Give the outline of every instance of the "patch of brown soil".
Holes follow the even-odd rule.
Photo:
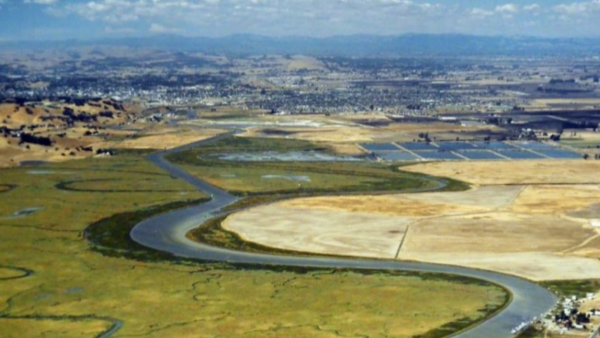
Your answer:
[[[440,162],[420,164],[400,168],[406,171],[423,173],[438,176],[449,177],[475,184],[485,185],[490,184],[559,184],[600,183],[600,161],[566,160],[543,160],[539,161],[491,161],[487,162],[477,161],[451,162]]]

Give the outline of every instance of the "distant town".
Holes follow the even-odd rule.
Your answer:
[[[64,52],[59,61],[40,55],[15,56],[9,53],[0,56],[0,97],[8,98],[21,97],[33,100],[43,98],[86,98],[109,97],[124,101],[138,100],[149,106],[236,106],[251,110],[258,109],[278,114],[326,114],[380,112],[400,116],[431,116],[458,112],[497,113],[525,110],[553,110],[557,108],[577,108],[600,109],[599,79],[600,73],[600,61],[593,59],[554,59],[482,58],[370,58],[283,56],[239,57],[178,52],[131,51],[94,49],[93,50]],[[589,100],[581,102],[576,99],[584,97]],[[590,97],[598,97],[597,101],[589,101]],[[551,102],[559,98],[563,102]]]

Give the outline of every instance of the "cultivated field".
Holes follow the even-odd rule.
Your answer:
[[[435,331],[443,326],[452,331],[482,317],[505,302],[505,293],[499,288],[478,282],[445,276],[404,274],[360,274],[348,271],[275,271],[160,260],[133,260],[124,258],[126,252],[93,247],[83,236],[87,226],[113,214],[143,210],[151,206],[205,197],[147,163],[137,151],[108,158],[100,158],[33,167],[6,169],[0,172],[0,185],[18,185],[16,189],[0,194],[0,250],[2,257],[0,272],[0,324],[3,337],[94,337],[120,319],[124,324],[114,337],[138,336],[149,337],[336,337],[340,336],[407,337],[429,333],[427,337],[440,337],[448,331]],[[37,208],[33,214],[14,214],[28,208]],[[121,217],[127,227],[127,217]]]

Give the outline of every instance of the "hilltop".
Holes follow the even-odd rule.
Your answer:
[[[28,101],[24,99],[17,98],[0,101],[0,167],[13,166],[25,161],[54,161],[71,158],[81,158],[102,153],[102,149],[98,149],[93,145],[106,139],[108,134],[123,133],[117,130],[107,130],[107,126],[118,126],[134,120],[138,113],[137,107],[128,107],[116,100],[108,98],[86,99],[55,98],[36,101]]]

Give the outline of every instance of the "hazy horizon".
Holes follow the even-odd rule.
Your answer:
[[[358,38],[362,37],[383,38],[394,38],[412,36],[423,36],[444,37],[459,36],[476,38],[521,39],[562,40],[585,40],[589,39],[594,40],[600,40],[600,34],[593,36],[562,36],[552,37],[536,35],[525,35],[479,34],[457,33],[450,32],[446,33],[430,33],[408,32],[396,34],[370,34],[366,33],[344,34],[339,34],[323,36],[315,36],[291,34],[289,35],[277,35],[259,34],[238,32],[219,36],[195,35],[190,35],[179,33],[158,33],[135,35],[112,36],[76,37],[62,37],[42,39],[0,39],[0,43],[25,42],[67,42],[71,41],[78,42],[88,42],[92,43],[100,41],[114,41],[134,39],[148,39],[169,37],[173,37],[189,39],[211,39],[216,40],[247,36],[271,39],[300,39],[325,40],[339,38]]]
[[[390,36],[409,34],[463,34],[481,36],[524,36],[549,38],[580,37],[600,37],[600,0],[501,1],[435,0],[426,1],[412,0],[331,0],[327,1],[303,0],[99,0],[92,1],[80,0],[73,1],[59,0],[0,0],[0,19],[3,23],[0,29],[0,41],[84,39],[88,40],[124,37],[146,37],[158,34],[174,34],[191,37],[220,37],[238,34],[251,34],[275,37],[326,37],[344,35],[367,35]]]

